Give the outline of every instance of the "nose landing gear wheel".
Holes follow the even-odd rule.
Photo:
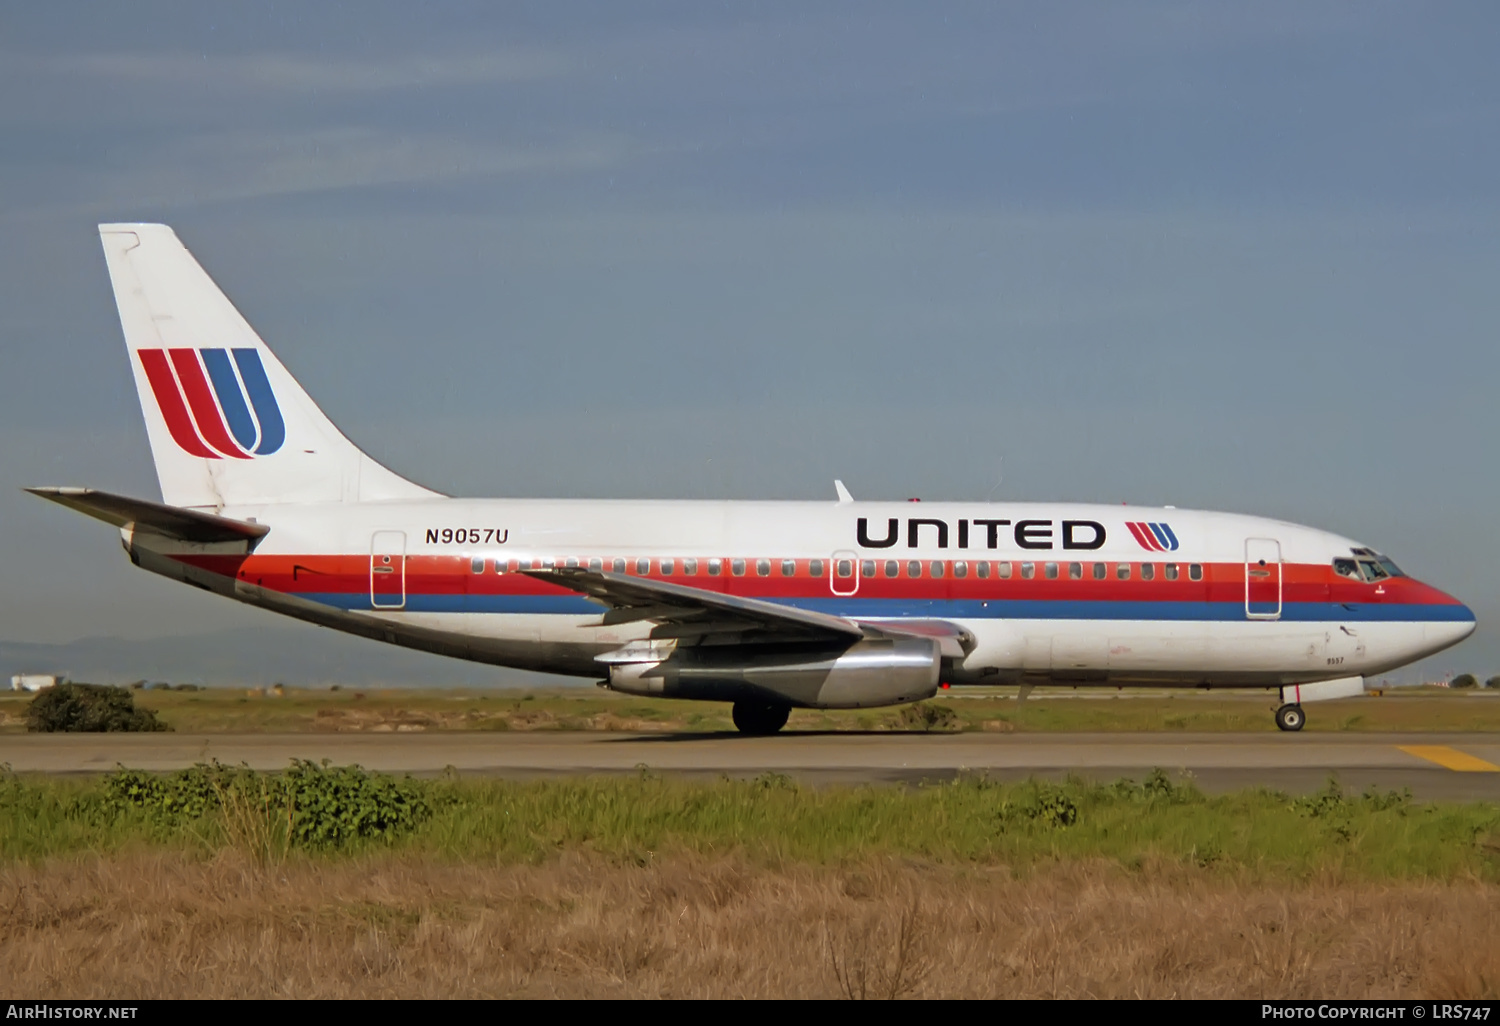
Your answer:
[[[790,707],[785,705],[744,701],[737,701],[732,706],[732,718],[735,725],[741,733],[753,736],[762,736],[776,733],[785,725],[789,717]]]
[[[1279,707],[1275,714],[1276,725],[1283,731],[1293,732],[1301,730],[1305,723],[1305,714],[1299,704],[1286,704]]]

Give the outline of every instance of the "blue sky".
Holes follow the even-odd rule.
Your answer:
[[[1122,500],[1258,512],[1344,532],[1377,546],[1479,612],[1480,633],[1429,668],[1499,673],[1494,401],[1500,240],[1500,75],[1492,54],[1500,12],[1489,4],[862,4],[261,4],[11,5],[0,18],[0,522],[0,637],[39,642],[102,634],[135,638],[263,626],[265,616],[131,569],[110,531],[21,494],[23,484],[67,482],[154,496],[156,488],[93,225],[108,220],[168,221],[345,432],[394,469],[446,491],[475,495],[825,497],[837,475],[860,497]]]

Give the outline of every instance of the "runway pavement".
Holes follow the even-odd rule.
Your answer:
[[[813,783],[941,780],[963,772],[984,773],[995,779],[1058,778],[1072,771],[1097,780],[1141,776],[1155,768],[1189,774],[1204,790],[1221,791],[1261,785],[1299,793],[1320,788],[1333,772],[1347,789],[1409,787],[1418,798],[1500,799],[1500,734],[1272,734],[1098,733],[995,734],[789,733],[756,739],[727,734],[638,734],[569,732],[459,733],[415,732],[339,734],[102,734],[0,735],[0,762],[19,772],[69,774],[109,772],[118,766],[165,771],[211,760],[263,769],[282,769],[293,759],[327,760],[389,772],[435,775],[449,766],[463,774],[521,778],[638,772],[642,766],[661,774],[746,777],[773,770]]]

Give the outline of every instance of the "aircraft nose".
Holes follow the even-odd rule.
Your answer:
[[[1435,650],[1452,646],[1470,636],[1475,630],[1477,625],[1472,612],[1463,606],[1464,619],[1429,623],[1424,627],[1424,640]]]
[[[1444,616],[1442,620],[1428,622],[1424,628],[1424,639],[1434,651],[1449,647],[1467,638],[1475,631],[1477,624],[1476,616],[1470,608],[1458,600],[1445,594],[1438,592],[1445,601],[1442,607]]]

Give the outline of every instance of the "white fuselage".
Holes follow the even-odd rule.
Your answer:
[[[1383,672],[1449,646],[1474,630],[1469,609],[1410,577],[1339,574],[1334,561],[1371,563],[1358,543],[1323,531],[1256,517],[1184,510],[1052,503],[994,504],[489,500],[433,500],[248,506],[222,512],[271,527],[254,552],[141,537],[136,544],[146,566],[248,601],[330,626],[464,658],[557,673],[605,676],[594,657],[650,635],[649,620],[601,626],[601,605],[517,572],[530,566],[591,565],[703,590],[770,601],[861,621],[942,620],[972,633],[973,650],[944,664],[951,683],[1047,680],[1081,683],[1276,686]]]

